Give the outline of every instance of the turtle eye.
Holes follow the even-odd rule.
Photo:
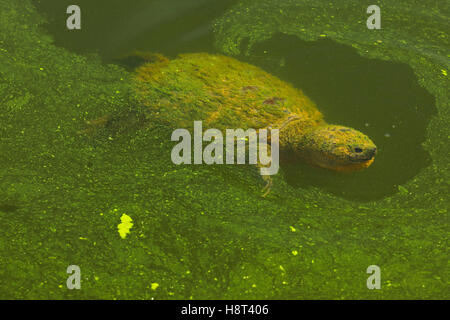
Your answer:
[[[356,153],[361,153],[363,150],[361,148],[357,147],[355,147],[354,150]]]

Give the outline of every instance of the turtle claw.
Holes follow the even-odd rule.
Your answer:
[[[262,197],[265,197],[270,193],[272,185],[272,178],[269,176],[263,176],[263,178],[266,182],[266,184],[265,186],[262,190]]]

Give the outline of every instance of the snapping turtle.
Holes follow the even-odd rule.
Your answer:
[[[257,67],[226,56],[203,53],[181,54],[173,60],[169,60],[160,55],[148,54],[137,54],[145,63],[135,69],[134,78],[134,86],[140,101],[149,114],[148,118],[156,117],[174,128],[192,128],[194,120],[203,120],[203,129],[214,128],[221,130],[241,128],[245,130],[249,128],[258,129],[266,128],[279,129],[279,140],[280,158],[287,157],[306,162],[323,168],[340,171],[352,171],[366,168],[373,162],[377,147],[366,135],[354,129],[338,125],[327,124],[313,102],[300,90]],[[270,178],[267,185],[270,189]]]

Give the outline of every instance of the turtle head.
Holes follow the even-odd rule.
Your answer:
[[[299,143],[298,149],[305,161],[317,166],[337,171],[352,171],[361,170],[368,167],[373,161],[377,150],[375,144],[365,135],[359,131],[348,127],[327,124],[312,129],[305,133]]]

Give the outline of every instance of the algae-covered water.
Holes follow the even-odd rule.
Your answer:
[[[82,30],[66,30],[68,1],[0,0],[0,295],[1,299],[449,299],[449,216],[450,154],[449,57],[450,4],[445,1],[377,1],[381,11],[381,30],[369,30],[366,25],[368,1],[256,0],[214,1],[198,0],[80,1]],[[262,181],[255,167],[243,165],[174,165],[171,160],[171,129],[161,124],[111,134],[102,131],[94,135],[80,134],[91,120],[108,115],[133,115],[139,108],[132,81],[133,69],[124,56],[136,50],[161,53],[169,58],[188,52],[220,53],[257,66],[300,89],[315,102],[327,121],[363,130],[379,147],[375,162],[366,171],[343,174],[296,163],[282,165],[268,197],[261,197]],[[78,265],[81,271],[81,289],[68,290],[66,283],[69,265]],[[379,266],[381,289],[367,289],[368,266]],[[134,225],[122,222],[125,213]]]

